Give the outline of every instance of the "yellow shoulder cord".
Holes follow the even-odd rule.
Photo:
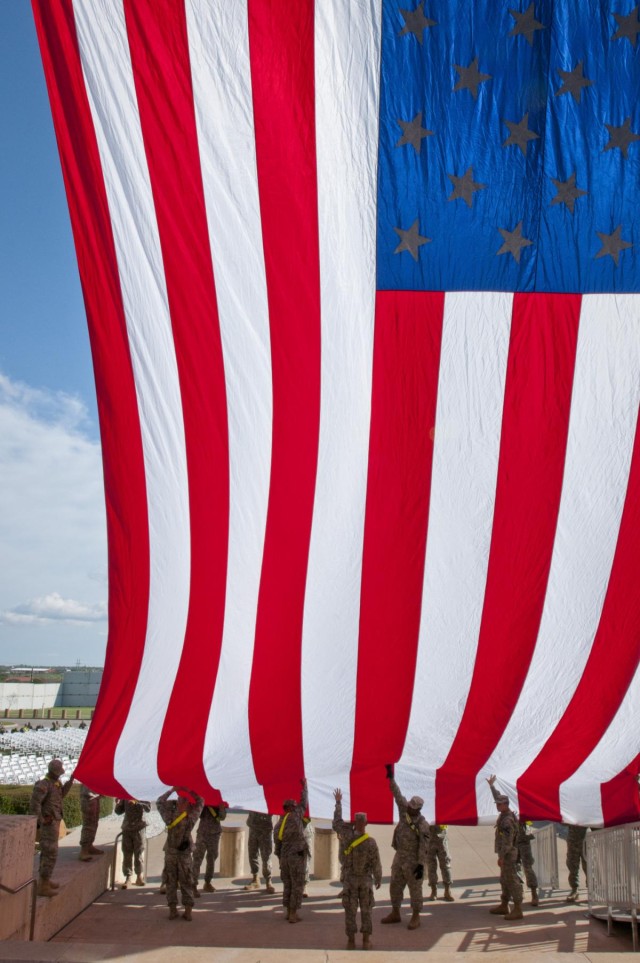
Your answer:
[[[290,813],[286,813],[284,817],[280,828],[278,834],[278,838],[281,842],[282,840],[285,827],[289,814]]]
[[[166,827],[167,831],[173,828],[178,824],[184,819],[185,819],[187,814],[186,811],[183,811]]]
[[[418,830],[416,826],[414,825],[408,813],[405,813],[405,817],[408,824],[411,829],[414,833],[418,834]]]
[[[216,811],[214,807],[210,806],[207,806],[207,808],[214,819],[214,820],[219,821],[219,816]]]
[[[369,834],[365,833],[353,841],[344,851],[344,855],[346,856],[350,854],[354,848],[358,846],[369,838]]]

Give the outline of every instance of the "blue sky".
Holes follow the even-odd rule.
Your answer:
[[[106,639],[106,550],[102,480],[94,383],[87,330],[63,182],[31,7],[29,0],[0,0],[0,114],[4,128],[0,151],[0,507],[0,662],[71,663],[102,664]]]

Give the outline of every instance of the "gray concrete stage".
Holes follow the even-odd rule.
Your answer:
[[[196,903],[193,922],[169,921],[165,898],[158,893],[163,836],[151,839],[148,886],[105,893],[46,944],[0,944],[0,960],[117,961],[191,963],[202,960],[223,963],[340,963],[354,957],[345,950],[344,916],[338,896],[339,883],[313,879],[301,912],[302,922],[292,926],[283,919],[279,878],[276,896],[242,891],[247,878],[214,880],[217,892],[203,895]],[[380,846],[385,877],[374,911],[373,950],[367,956],[374,963],[413,963],[417,952],[429,951],[432,963],[456,960],[474,963],[492,953],[506,961],[525,955],[531,960],[544,956],[544,962],[586,960],[608,963],[631,951],[630,927],[620,924],[608,939],[605,924],[588,917],[585,892],[580,904],[566,904],[567,889],[544,895],[538,910],[525,906],[525,920],[511,924],[487,912],[498,900],[497,866],[493,850],[493,829],[486,827],[451,827],[449,831],[453,870],[455,903],[425,902],[422,927],[414,932],[406,930],[410,910],[403,908],[403,924],[381,926],[379,921],[389,910],[389,879],[392,827],[370,827]],[[105,831],[114,836],[118,826],[114,821],[100,825],[100,841],[105,842]],[[77,830],[64,841],[65,850],[78,845]],[[560,861],[564,864],[564,843],[560,842]],[[71,850],[66,858],[74,858],[76,850]]]

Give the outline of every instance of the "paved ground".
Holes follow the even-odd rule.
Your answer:
[[[337,897],[339,884],[313,879],[299,925],[285,923],[279,896],[243,892],[245,879],[215,879],[216,891],[197,900],[193,922],[169,921],[165,898],[158,893],[163,836],[150,840],[148,886],[106,893],[54,937],[39,956],[7,956],[8,948],[0,946],[0,959],[115,960],[187,963],[201,959],[218,963],[333,963],[346,959],[343,910]],[[389,884],[391,827],[370,827],[380,846],[385,877],[374,912],[374,951],[368,954],[372,963],[414,961],[416,951],[430,950],[431,961],[462,959],[468,963],[494,952],[504,961],[527,954],[532,960],[544,953],[545,961],[597,960],[602,963],[631,950],[630,928],[620,924],[612,938],[606,936],[606,925],[589,917],[585,900],[576,905],[565,903],[566,890],[545,895],[538,909],[527,908],[523,922],[509,923],[487,912],[499,896],[491,827],[450,827],[455,903],[426,902],[421,929],[410,933],[406,927],[410,913],[406,908],[402,925],[382,926],[379,921],[389,910]],[[101,838],[113,838],[118,823],[102,823]],[[65,840],[66,846],[77,846],[77,831]],[[560,842],[560,861],[564,861],[564,844]]]

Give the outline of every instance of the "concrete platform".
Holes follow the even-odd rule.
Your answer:
[[[344,914],[337,896],[341,886],[336,882],[312,880],[301,914],[303,921],[293,927],[283,920],[280,884],[276,877],[277,896],[268,897],[265,892],[245,893],[242,888],[247,879],[215,879],[216,893],[203,895],[196,903],[193,922],[169,921],[165,897],[158,894],[164,836],[151,839],[149,854],[149,883],[146,887],[104,893],[46,944],[0,944],[0,960],[113,960],[184,963],[203,959],[215,963],[340,963],[354,957],[345,950]],[[432,963],[462,959],[467,963],[475,963],[491,952],[506,960],[527,956],[532,960],[544,955],[545,961],[591,960],[606,963],[632,953],[630,927],[621,924],[608,939],[605,924],[588,916],[586,902],[566,904],[566,890],[545,895],[538,910],[527,906],[523,922],[509,923],[487,912],[497,902],[499,891],[491,827],[450,827],[455,903],[426,902],[421,929],[407,931],[408,907],[403,908],[403,925],[381,926],[380,919],[388,912],[391,827],[370,827],[381,848],[385,877],[374,911],[374,950],[367,954],[372,963],[413,963],[417,952],[429,951]],[[101,826],[101,839],[107,827],[114,838],[119,826]],[[80,875],[91,865],[74,863]],[[72,835],[65,840],[65,849],[75,843]]]

